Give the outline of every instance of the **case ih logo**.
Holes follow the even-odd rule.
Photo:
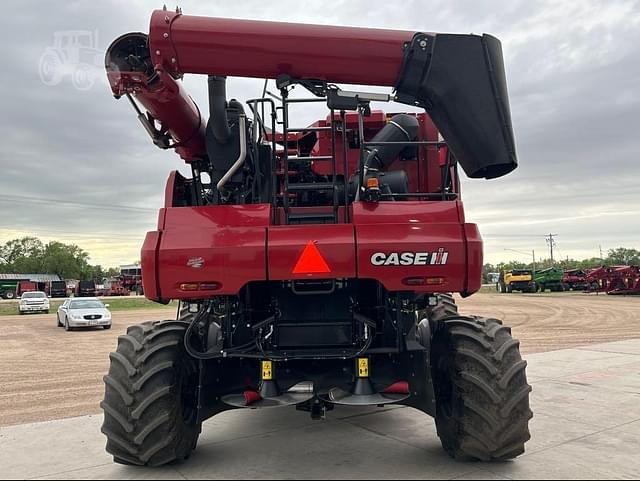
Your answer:
[[[449,254],[443,247],[434,252],[414,252],[392,253],[387,254],[383,253],[374,253],[371,258],[371,263],[376,266],[415,266],[438,265],[443,265],[447,264]]]
[[[187,266],[196,269],[198,269],[202,268],[205,264],[205,259],[201,257],[193,257],[188,260],[187,265]]]

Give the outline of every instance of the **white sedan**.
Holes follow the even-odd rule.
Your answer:
[[[103,304],[98,298],[69,298],[59,308],[57,314],[57,327],[63,327],[68,331],[75,328],[80,328],[101,327],[104,329],[110,329],[112,325],[112,316],[108,305]]]

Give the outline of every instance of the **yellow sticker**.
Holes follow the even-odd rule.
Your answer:
[[[369,377],[369,362],[368,358],[359,358],[358,361],[358,377],[362,378],[366,378]]]
[[[272,381],[273,379],[273,370],[272,361],[262,361],[262,380],[265,381]]]

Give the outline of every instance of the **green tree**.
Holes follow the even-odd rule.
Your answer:
[[[84,278],[83,274],[85,273],[89,266],[88,262],[89,256],[86,252],[77,246],[65,244],[53,241],[49,243],[45,246],[42,260],[42,272],[56,274],[63,279],[77,279]]]
[[[42,258],[44,251],[44,245],[39,239],[32,237],[24,237],[24,238],[12,240],[1,246],[0,247],[0,256],[3,260],[2,267],[5,272],[22,274],[29,273],[40,273],[42,270]]]
[[[608,257],[607,261],[608,265],[640,265],[640,251],[633,249],[621,247],[620,248],[612,249],[608,251]]]
[[[109,278],[112,277],[116,277],[120,275],[120,270],[119,268],[111,267],[105,273],[105,277]]]

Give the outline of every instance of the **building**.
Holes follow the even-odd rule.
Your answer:
[[[54,274],[0,274],[0,280],[5,281],[25,281],[41,283],[49,282],[54,281],[60,281],[62,280],[58,275]]]

